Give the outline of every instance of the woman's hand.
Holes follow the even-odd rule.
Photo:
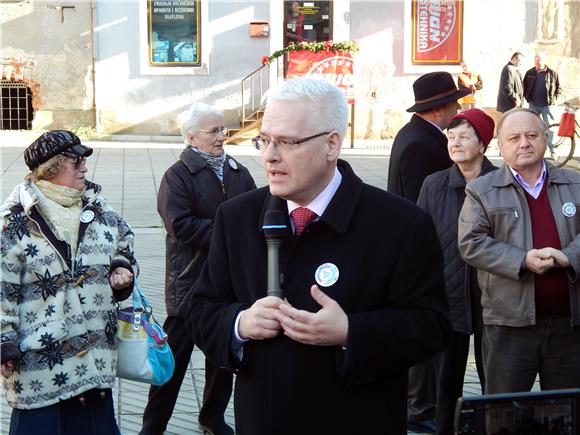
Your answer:
[[[123,267],[117,267],[112,271],[110,275],[109,280],[110,285],[113,290],[120,290],[125,288],[132,284],[133,280],[133,273],[129,270]]]
[[[14,369],[15,365],[14,361],[8,361],[6,362],[1,364],[0,367],[0,371],[2,376],[6,378],[10,377]]]

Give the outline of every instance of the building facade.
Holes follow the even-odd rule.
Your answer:
[[[195,101],[210,103],[223,110],[228,127],[239,127],[243,114],[242,108],[252,92],[246,92],[242,103],[242,79],[261,67],[263,56],[269,56],[291,41],[332,39],[336,41],[357,40],[360,50],[353,54],[353,79],[355,102],[355,136],[361,138],[391,138],[410,116],[404,110],[413,104],[412,83],[420,74],[443,69],[457,75],[460,71],[459,61],[464,60],[483,78],[482,106],[491,110],[495,107],[500,72],[515,50],[525,54],[522,71],[532,67],[534,54],[539,50],[547,53],[549,66],[559,72],[563,91],[562,101],[580,96],[580,2],[573,0],[463,0],[436,1],[417,0],[415,8],[452,3],[464,9],[453,18],[461,23],[457,39],[460,58],[441,63],[414,62],[416,48],[412,43],[424,27],[438,19],[437,13],[425,22],[413,21],[413,0],[342,0],[313,2],[213,0],[80,0],[74,1],[0,0],[2,35],[1,41],[2,87],[17,83],[26,88],[33,111],[30,127],[40,129],[94,127],[104,134],[177,135],[176,115]],[[431,29],[426,35],[437,37]]]

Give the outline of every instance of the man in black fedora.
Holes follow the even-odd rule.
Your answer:
[[[445,72],[432,72],[419,77],[413,84],[415,104],[406,111],[415,112],[411,119],[398,133],[394,140],[389,163],[388,180],[388,191],[401,196],[416,203],[423,180],[432,173],[446,169],[452,165],[447,149],[447,138],[443,132],[460,107],[456,100],[470,93],[469,89],[458,90],[451,74]],[[435,433],[436,378],[434,358],[431,358],[409,369],[408,412],[409,428]]]
[[[452,163],[447,153],[447,139],[443,132],[447,127],[451,119],[460,108],[456,100],[470,93],[468,89],[458,90],[451,74],[444,72],[432,72],[419,77],[413,84],[415,103],[407,112],[415,112],[411,119],[398,133],[394,140],[389,164],[388,179],[388,191],[399,195],[413,202],[417,200],[423,180],[430,174],[450,167]]]

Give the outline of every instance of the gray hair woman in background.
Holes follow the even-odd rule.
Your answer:
[[[161,387],[152,386],[149,393],[149,400],[143,416],[142,435],[161,434],[165,431],[173,410],[194,347],[194,343],[185,326],[189,297],[207,257],[213,230],[215,212],[220,204],[226,200],[256,187],[249,171],[232,157],[225,154],[223,146],[226,132],[221,113],[212,107],[202,103],[195,103],[178,117],[186,148],[175,163],[166,171],[161,182],[158,195],[158,210],[166,229],[166,259],[165,296],[167,317],[163,327],[169,338],[169,344],[174,354],[176,366],[172,379]],[[203,404],[198,417],[202,429],[216,435],[232,435],[234,430],[224,421],[224,413],[230,399],[232,388],[232,374],[206,359],[206,379]]]

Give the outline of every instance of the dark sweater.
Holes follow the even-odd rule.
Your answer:
[[[566,274],[562,268],[554,268],[542,275],[534,275],[536,318],[558,318],[570,316],[570,299]],[[547,183],[545,183],[538,198],[534,199],[530,194],[526,192],[526,197],[531,217],[532,228],[533,248],[538,249],[546,247],[551,247],[558,250],[562,249],[558,232],[547,193]]]

